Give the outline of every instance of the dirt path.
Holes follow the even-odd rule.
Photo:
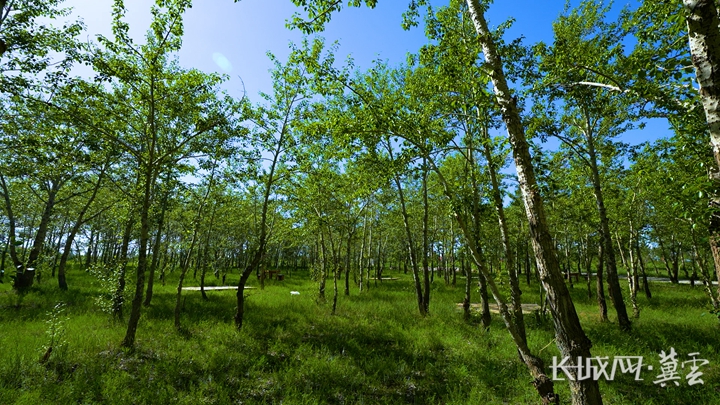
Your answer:
[[[206,291],[215,290],[237,290],[237,286],[208,286],[204,288]],[[183,287],[182,289],[184,290],[193,291],[200,291],[202,287]],[[245,286],[244,289],[253,289],[257,287],[255,287]]]

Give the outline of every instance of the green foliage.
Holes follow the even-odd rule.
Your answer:
[[[80,59],[80,45],[77,38],[85,27],[81,22],[64,22],[61,27],[54,24],[48,24],[45,19],[51,19],[54,23],[70,14],[70,9],[60,8],[64,0],[14,0],[16,1],[0,1],[0,88],[4,92],[20,94],[32,87],[36,89],[45,85],[56,85],[66,78],[73,63]],[[45,72],[45,83],[40,83],[35,75]]]
[[[116,302],[128,302],[131,296],[130,290],[126,290],[118,292],[118,284],[121,274],[121,264],[113,264],[107,265],[98,262],[94,264],[88,269],[88,273],[93,276],[99,293],[94,300],[96,306],[103,312],[109,315],[113,314],[114,306]],[[116,296],[117,292],[124,295],[123,299],[119,301]]]
[[[344,0],[291,0],[297,6],[301,6],[307,15],[305,19],[298,13],[294,14],[292,20],[287,26],[291,28],[299,28],[303,33],[308,34],[321,31],[330,20],[333,13],[342,9]],[[363,0],[348,0],[347,6],[354,7],[359,7],[363,4]],[[377,0],[364,0],[364,4],[373,9],[377,5]]]
[[[65,303],[60,302],[55,305],[51,311],[48,311],[46,315],[48,319],[46,321],[47,327],[46,334],[48,339],[47,344],[42,347],[41,355],[52,352],[53,357],[62,357],[66,355],[67,347],[68,344],[66,332],[66,324],[69,318],[64,315],[65,309]]]
[[[189,0],[156,0],[150,8],[153,19],[142,44],[130,38],[124,1],[114,0],[112,37],[100,37],[83,58],[95,71],[94,81],[70,80],[65,75],[82,48],[74,42],[82,26],[70,22],[63,30],[39,24],[40,18],[62,19],[61,1],[0,1],[5,12],[0,14],[0,83],[4,92],[0,131],[3,226],[18,228],[4,240],[23,261],[38,240],[44,254],[34,264],[44,275],[96,183],[99,195],[79,229],[69,275],[73,288],[62,293],[46,282],[18,294],[0,283],[0,374],[0,403],[515,403],[537,401],[527,374],[499,321],[487,332],[478,332],[476,317],[466,324],[455,310],[463,292],[435,279],[430,317],[416,317],[411,277],[398,271],[408,257],[408,241],[423,231],[423,213],[428,212],[428,244],[415,239],[416,251],[428,256],[430,269],[439,265],[438,255],[459,260],[466,245],[451,215],[467,220],[470,238],[477,238],[502,293],[508,293],[507,272],[492,203],[489,165],[498,173],[516,248],[528,252],[526,218],[511,176],[503,174],[510,148],[503,136],[494,137],[501,115],[491,94],[487,69],[464,0],[451,0],[446,7],[433,8],[424,0],[411,1],[403,25],[416,25],[423,9],[428,44],[399,67],[378,61],[366,71],[357,71],[351,58],[340,67],[335,58],[337,47],[317,38],[293,45],[284,63],[271,54],[273,87],[258,104],[230,98],[219,89],[226,77],[183,68],[175,57],[182,46],[184,12],[192,5]],[[563,266],[596,265],[597,221],[587,169],[592,137],[618,251],[626,250],[629,218],[648,262],[680,263],[683,268],[709,262],[706,195],[718,194],[706,175],[713,162],[705,141],[705,124],[692,86],[680,4],[648,1],[610,20],[606,3],[587,1],[565,10],[554,25],[555,41],[526,48],[520,40],[504,41],[508,21],[493,33],[511,80],[522,82],[534,99],[525,116],[528,132],[538,137],[557,136],[565,143],[556,154],[533,153]],[[656,284],[634,331],[623,335],[596,319],[595,301],[578,289],[570,291],[597,355],[654,355],[672,345],[686,353],[699,350],[716,364],[716,322],[699,290]],[[208,277],[206,285],[238,283],[238,272],[257,251],[258,263],[284,271],[285,281],[266,280],[264,291],[247,290],[245,327],[239,333],[230,326],[236,294],[208,289],[206,298],[184,291],[180,305],[186,327],[179,334],[170,323],[180,262]],[[131,290],[119,291],[118,247],[128,223],[132,268],[138,268],[136,291],[142,296],[144,271],[153,265],[161,275],[152,304],[144,309],[140,338],[133,352],[116,348],[124,326],[107,319],[116,302],[129,302]],[[605,400],[614,403],[716,403],[718,367],[712,366],[704,390],[671,391],[623,380],[604,385]],[[346,272],[354,283],[372,267],[400,279],[394,282],[364,280],[362,293],[347,294],[333,317],[318,296],[317,280]],[[305,10],[288,24],[309,33],[321,30],[342,7],[376,6],[377,0],[293,0]],[[635,149],[614,140],[643,117],[666,115],[676,135]],[[527,317],[530,347],[547,361],[557,353],[549,323]],[[407,235],[398,200],[398,188],[404,190]],[[534,285],[524,291],[524,302],[540,301]],[[34,349],[53,354],[40,365]],[[50,68],[53,51],[65,62]],[[80,261],[92,264],[88,272],[76,271]],[[425,175],[429,205],[422,206]],[[182,182],[187,174],[197,177],[196,185]],[[557,384],[563,398],[569,395],[566,385]],[[48,233],[37,231],[41,215]],[[687,241],[700,242],[694,251]]]

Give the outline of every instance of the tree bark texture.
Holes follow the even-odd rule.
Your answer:
[[[503,119],[507,128],[529,225],[530,233],[541,281],[547,292],[554,321],[556,334],[556,341],[562,355],[569,357],[574,366],[577,358],[590,358],[591,343],[584,332],[560,270],[554,242],[547,226],[543,204],[535,176],[528,145],[516,103],[510,92],[505,78],[501,59],[487,25],[479,0],[467,0],[468,8],[487,62],[497,101],[501,109]],[[591,379],[580,381],[570,381],[572,403],[576,405],[602,404],[598,382]],[[559,401],[553,392],[550,399],[538,387],[538,392],[546,403]],[[536,379],[536,387],[544,385]]]
[[[711,0],[683,0],[683,4],[689,13],[687,20],[690,50],[702,101],[708,125],[713,155],[717,166],[711,175],[711,180],[720,181],[720,34],[718,12],[716,2]],[[709,225],[709,242],[713,256],[715,271],[720,281],[720,196],[713,195],[709,204],[713,209]],[[718,287],[720,292],[720,283]]]
[[[605,267],[610,299],[616,311],[619,326],[621,330],[627,331],[631,329],[631,324],[624,301],[617,273],[617,266],[607,212],[602,191],[593,135],[588,132],[587,136],[588,146],[588,151],[593,187],[600,223],[601,242],[603,245],[603,253],[605,257]]]

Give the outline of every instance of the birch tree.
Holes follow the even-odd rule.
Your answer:
[[[561,273],[554,244],[546,221],[543,202],[535,178],[534,170],[524,129],[516,101],[508,86],[503,69],[502,57],[498,54],[496,44],[486,22],[484,15],[485,10],[478,0],[467,0],[468,10],[476,30],[490,74],[497,102],[500,107],[512,147],[520,188],[522,192],[540,279],[547,293],[555,326],[557,344],[563,356],[569,357],[571,362],[577,362],[574,359],[591,357],[590,352],[591,343],[583,330]],[[598,382],[590,379],[582,381],[570,381],[573,404],[601,404],[602,400],[599,391]],[[556,398],[548,398],[544,387],[547,383],[542,380],[537,380],[536,385],[541,396],[548,402],[556,401]]]
[[[271,53],[269,56],[274,65],[272,72],[273,94],[262,94],[266,104],[256,106],[250,117],[254,126],[252,135],[255,147],[255,161],[252,166],[255,173],[253,177],[260,194],[260,212],[256,230],[257,234],[253,240],[251,258],[242,271],[238,284],[236,313],[234,318],[236,329],[241,330],[243,323],[245,308],[244,288],[250,275],[258,271],[264,259],[270,236],[270,221],[274,208],[273,201],[277,199],[280,183],[287,180],[288,174],[294,170],[294,159],[298,145],[299,129],[312,112],[310,75],[301,62],[306,58],[313,58],[321,64],[332,63],[332,55],[327,60],[321,61],[322,43],[316,41],[311,45],[305,41],[302,47],[293,49],[286,64],[281,64]]]
[[[689,46],[703,108],[708,128],[709,136],[716,167],[710,173],[710,178],[717,184],[720,180],[720,35],[720,20],[716,2],[709,0],[682,0],[687,12],[687,25]],[[714,210],[709,222],[709,241],[714,261],[716,274],[720,281],[720,196],[717,192],[711,197],[710,205]]]
[[[156,186],[158,178],[182,161],[197,155],[211,154],[223,147],[236,133],[231,124],[237,113],[237,105],[227,97],[219,96],[218,86],[223,77],[180,68],[171,55],[181,49],[183,32],[182,15],[191,4],[189,0],[159,1],[150,9],[154,17],[147,35],[145,44],[137,45],[129,35],[129,25],[124,21],[125,9],[123,0],[115,0],[113,7],[113,39],[99,37],[101,47],[95,49],[90,59],[98,74],[97,79],[110,85],[109,93],[102,84],[85,85],[89,106],[95,109],[95,114],[104,114],[108,123],[86,122],[125,154],[127,161],[131,162],[136,178],[135,188],[131,191],[139,219],[138,263],[135,276],[135,288],[127,330],[121,346],[133,347],[140,317],[145,287],[145,274],[149,264],[148,257],[150,237],[151,211],[157,200]]]
[[[614,71],[613,62],[622,57],[622,47],[620,43],[623,33],[618,24],[610,24],[602,21],[607,9],[593,3],[583,2],[580,6],[560,18],[554,25],[555,39],[551,48],[539,43],[534,49],[540,55],[539,72],[541,79],[535,81],[534,89],[537,96],[533,109],[534,131],[542,137],[554,136],[567,146],[567,151],[575,155],[586,168],[588,177],[592,185],[599,219],[599,229],[602,240],[609,295],[616,311],[619,326],[623,330],[629,330],[631,326],[618,279],[616,257],[610,226],[608,207],[603,191],[604,166],[602,152],[623,149],[616,144],[604,147],[620,134],[630,128],[632,106],[621,94],[591,83],[602,83],[604,72]]]

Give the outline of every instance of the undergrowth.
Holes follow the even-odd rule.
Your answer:
[[[134,351],[119,349],[126,324],[101,311],[96,300],[106,293],[90,274],[73,269],[68,273],[69,291],[59,291],[55,280],[46,279],[19,299],[7,284],[0,284],[0,404],[476,404],[515,404],[540,403],[531,380],[499,318],[495,315],[489,332],[482,329],[477,318],[465,323],[456,305],[464,295],[460,276],[457,287],[445,285],[441,278],[433,283],[429,318],[419,317],[409,275],[391,274],[400,280],[371,284],[369,291],[339,297],[337,315],[330,315],[330,304],[317,304],[316,286],[305,272],[294,272],[283,281],[267,280],[265,289],[248,289],[244,330],[236,332],[233,323],[235,296],[234,290],[209,290],[204,301],[198,291],[183,291],[182,334],[173,329],[174,288],[172,273],[166,286],[156,283],[152,307],[144,308]],[[653,364],[656,371],[644,371],[640,382],[626,374],[600,383],[606,404],[720,404],[720,329],[701,288],[654,283],[652,300],[639,297],[642,312],[629,333],[621,332],[613,322],[600,323],[596,303],[579,284],[571,292],[584,327],[593,344],[592,356],[643,356],[646,364]],[[659,353],[674,348],[682,362],[694,351],[710,363],[702,368],[704,384],[689,386],[686,379],[663,388],[653,382],[660,368]],[[544,359],[548,367],[559,353],[554,343],[552,320],[547,317],[526,315],[530,348]],[[523,301],[539,303],[536,281],[524,287]],[[564,403],[570,403],[567,381],[556,381],[556,389]],[[43,362],[49,343],[63,350],[53,350]],[[231,286],[238,281],[230,274],[226,283]]]

